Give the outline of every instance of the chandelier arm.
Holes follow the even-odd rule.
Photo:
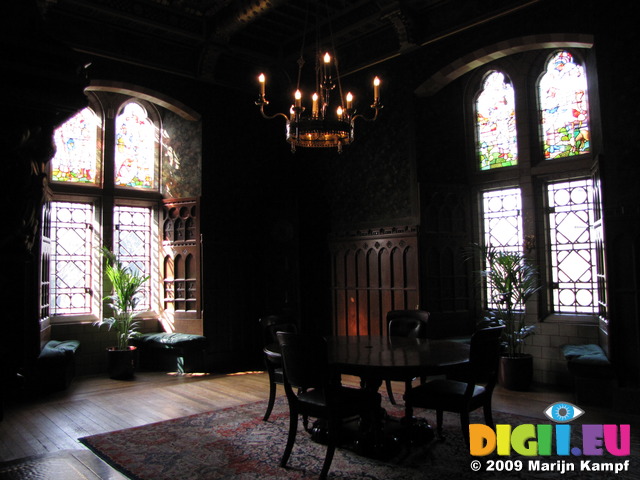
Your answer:
[[[290,121],[289,117],[286,114],[282,113],[278,113],[271,115],[267,115],[264,110],[265,105],[269,103],[266,99],[262,98],[259,99],[259,100],[254,103],[258,106],[259,106],[260,112],[262,117],[268,120],[274,119],[279,116],[283,117],[288,124]]]
[[[360,118],[368,122],[372,122],[376,120],[378,116],[379,112],[379,110],[384,107],[380,104],[378,103],[371,106],[371,108],[375,110],[373,115],[371,117],[367,117],[362,114],[358,114],[351,117],[351,121],[350,122],[352,126],[355,124],[356,119],[360,119]]]
[[[269,120],[274,119],[279,116],[282,116],[285,120],[288,124],[290,120],[288,116],[283,113],[277,113],[273,115],[266,115],[263,110],[262,108],[260,111],[262,116],[266,119]]]

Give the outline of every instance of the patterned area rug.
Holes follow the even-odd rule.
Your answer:
[[[262,422],[266,402],[260,402],[82,438],[81,442],[119,471],[135,480],[194,480],[233,479],[246,480],[283,479],[314,479],[318,477],[325,455],[325,447],[311,440],[301,426],[287,469],[278,467],[287,437],[288,411],[285,398],[280,397],[277,402],[269,422]],[[594,457],[614,466],[630,459],[630,464],[625,471],[586,471],[580,468],[580,460],[593,457],[562,458],[557,456],[536,457],[540,462],[536,471],[530,471],[529,461],[535,457],[510,456],[472,457],[463,441],[457,415],[445,414],[445,432],[449,432],[445,441],[434,441],[424,446],[401,447],[384,461],[361,456],[346,448],[337,448],[328,478],[355,480],[467,479],[489,478],[508,479],[572,478],[577,479],[640,479],[639,445],[633,444],[631,457]],[[495,412],[495,422],[513,425],[541,423],[534,419]],[[574,462],[578,471],[545,471],[540,469],[551,466],[562,467],[561,462]],[[386,403],[385,407],[391,416],[401,417],[402,409]],[[481,460],[481,471],[473,471],[473,460]],[[480,414],[473,414],[471,423],[483,423]],[[574,438],[571,445],[581,444],[581,438]],[[484,471],[494,461],[494,471]],[[521,469],[517,464],[514,460],[522,460]],[[432,419],[429,411],[427,418]]]

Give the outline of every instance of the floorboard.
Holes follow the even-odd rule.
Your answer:
[[[87,450],[76,438],[86,436],[258,401],[266,401],[268,397],[268,376],[263,372],[239,372],[235,374],[203,375],[180,375],[157,372],[139,372],[133,381],[112,380],[102,376],[77,377],[67,390],[36,399],[9,399],[5,405],[4,419],[0,423],[0,462],[7,462],[22,458],[51,454],[58,461],[57,452]],[[494,410],[514,413],[545,420],[544,411],[550,404],[560,401],[574,402],[571,392],[536,386],[529,392],[513,392],[497,387],[494,396]],[[632,423],[632,430],[639,424],[627,415],[618,415],[615,411],[585,407],[587,419],[592,423]],[[401,392],[404,385],[394,382],[394,392]],[[357,385],[357,378],[346,378],[345,382]],[[278,387],[278,395],[284,395],[282,387]],[[69,462],[76,462],[78,458],[70,458]]]

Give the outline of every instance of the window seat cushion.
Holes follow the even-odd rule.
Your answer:
[[[51,340],[46,343],[37,359],[36,368],[39,387],[44,390],[63,390],[67,388],[75,375],[75,355],[81,343],[76,340]]]
[[[65,341],[50,340],[44,346],[39,356],[39,360],[44,359],[67,357],[72,357],[80,346],[80,342],[76,340],[63,340]]]
[[[207,342],[206,337],[200,335],[177,333],[159,332],[161,333],[152,333],[142,334],[133,340],[132,344],[136,346],[146,348],[173,349],[177,350],[181,349],[188,350],[193,350],[205,347]]]
[[[179,333],[160,332],[141,334],[130,342],[138,348],[140,353],[140,361],[141,367],[156,370],[178,371],[180,373],[203,371],[208,342],[205,336],[200,335]]]
[[[601,346],[595,344],[573,345],[568,344],[562,347],[562,351],[567,363],[569,371],[574,375],[579,377],[596,378],[612,378],[614,374],[614,370],[612,365]]]

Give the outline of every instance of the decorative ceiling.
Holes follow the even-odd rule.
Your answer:
[[[76,51],[208,82],[239,86],[261,69],[294,68],[302,50],[315,51],[317,45],[327,49],[334,45],[340,62],[341,75],[347,74],[396,56],[523,8],[539,0],[352,0],[38,0],[41,14],[50,35],[68,45]]]

